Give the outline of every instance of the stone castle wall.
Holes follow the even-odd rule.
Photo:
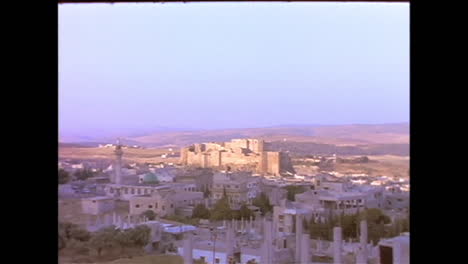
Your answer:
[[[181,149],[181,155],[180,162],[184,165],[190,165],[199,166],[205,168],[212,167],[237,166],[241,167],[245,165],[249,167],[255,167],[258,173],[263,173],[279,175],[283,168],[291,168],[289,157],[284,153],[269,151],[264,151],[264,141],[257,139],[233,139],[231,142],[195,144],[192,146]]]

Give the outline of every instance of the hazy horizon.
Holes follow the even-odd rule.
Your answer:
[[[130,4],[105,4],[59,5],[59,135],[99,136],[125,134],[145,134],[165,128],[171,130],[208,130],[288,126],[409,123],[409,4],[404,3],[198,3]]]

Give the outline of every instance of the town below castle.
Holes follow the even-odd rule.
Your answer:
[[[76,238],[58,235],[64,251],[76,249],[86,255],[92,255],[94,250],[99,255],[110,254],[114,248],[139,248],[149,256],[179,257],[184,264],[204,263],[211,264],[331,263],[409,263],[409,186],[407,180],[384,177],[377,178],[359,174],[346,175],[329,171],[305,174],[298,173],[289,154],[281,151],[268,151],[269,143],[259,139],[233,139],[227,142],[198,143],[181,149],[176,163],[167,162],[139,164],[125,162],[125,151],[131,149],[119,143],[112,145],[114,160],[103,168],[102,163],[84,162],[76,165],[70,160],[62,160],[59,164],[62,181],[59,185],[59,202],[61,227],[65,233],[66,228],[80,230]],[[309,162],[320,162],[329,164],[369,162],[367,158],[349,159],[333,156],[308,158]],[[113,241],[106,243],[102,242],[106,236]],[[128,240],[118,240],[125,234]]]

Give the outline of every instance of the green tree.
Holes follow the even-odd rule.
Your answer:
[[[150,238],[150,234],[151,230],[148,226],[144,225],[139,225],[132,229],[130,229],[130,238],[132,242],[136,247],[140,247],[140,248],[148,244]]]
[[[211,196],[211,192],[210,192],[208,187],[204,187],[203,194],[204,192],[204,198],[209,198]]]
[[[145,217],[149,219],[147,220],[155,220],[156,216],[156,213],[154,211],[150,210],[147,210],[145,211],[140,215]]]
[[[112,248],[119,244],[116,238],[119,232],[120,231],[116,230],[114,226],[109,226],[111,227],[106,227],[99,230],[93,234],[89,242],[90,246],[97,251],[99,257],[100,256],[101,256],[103,250]]]
[[[194,209],[192,214],[192,218],[210,219],[210,211],[206,208],[204,204],[197,204]]]
[[[241,219],[240,210],[231,210],[231,219],[241,220],[239,219]]]
[[[224,220],[228,220],[232,219],[232,215],[233,213],[230,207],[227,195],[225,189],[223,192],[223,197],[217,201],[211,213],[211,219],[215,221]]]
[[[76,255],[84,255],[88,254],[90,250],[89,247],[89,242],[85,241],[75,240],[77,239],[71,239],[67,244],[67,248],[71,248],[75,256]]]
[[[363,219],[367,219],[368,229],[368,235],[370,242],[371,240],[375,246],[381,238],[386,236],[385,225],[391,223],[391,219],[386,215],[379,209],[375,208],[367,209],[359,215],[359,221]]]
[[[59,184],[65,184],[69,182],[71,177],[70,178],[70,174],[67,171],[63,169],[59,169],[58,174],[58,180]]]
[[[312,239],[320,239],[324,240],[328,239],[329,235],[329,225],[326,223],[321,222],[319,221],[315,221],[314,217],[312,217],[309,222],[309,233]]]
[[[380,209],[374,208],[366,209],[366,210],[360,214],[360,219],[366,219],[368,223],[368,224],[373,223],[377,224],[378,223],[389,224],[391,221],[390,217],[389,217],[383,213]]]
[[[91,233],[84,229],[79,228],[75,228],[71,230],[71,238],[76,240],[79,241],[84,242],[89,241],[91,237]]]
[[[73,239],[80,241],[87,241],[90,239],[91,235],[87,230],[81,228],[77,225],[69,222],[60,222],[58,228],[59,226],[59,234],[63,239],[65,243],[70,240]]]
[[[239,211],[239,215],[241,219],[251,219],[249,218],[254,216],[253,211],[249,209],[246,203],[243,203],[240,208]]]
[[[130,248],[133,244],[132,239],[131,241],[130,233],[127,228],[127,230],[122,230],[116,234],[115,238],[116,240],[116,242],[119,246],[121,250],[121,254],[124,254],[126,248]]]
[[[267,213],[272,211],[273,207],[270,203],[268,196],[264,193],[263,192],[253,200],[252,204],[255,206],[259,207],[262,215],[263,216]]]
[[[341,221],[341,225],[343,232],[343,238],[346,239],[352,238],[353,239],[358,237],[358,230],[357,230],[359,223],[359,218],[358,214],[354,214],[352,215],[343,215]]]

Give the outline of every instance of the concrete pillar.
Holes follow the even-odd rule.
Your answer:
[[[184,264],[193,264],[193,255],[192,257],[193,251],[193,240],[191,231],[184,234],[183,251]]]
[[[399,239],[394,239],[393,242],[393,264],[403,264],[402,259],[402,249],[400,241],[397,240]]]
[[[102,223],[100,215],[97,215],[96,222],[96,227],[98,227],[99,228]]]
[[[302,220],[302,215],[298,214],[296,214],[295,229],[296,227],[296,238],[295,255],[295,259],[296,263],[300,263],[301,257],[301,251],[302,235],[303,231]]]
[[[228,226],[227,230],[226,231],[226,237],[225,235],[226,241],[226,246],[227,252],[226,252],[228,256],[232,256],[234,252],[235,236],[234,231],[232,227]]]
[[[334,251],[333,258],[333,263],[336,264],[343,264],[341,256],[342,250],[342,228],[340,227],[334,227],[333,232],[333,253]]]
[[[117,224],[121,229],[123,227],[123,223],[121,215],[118,215],[117,218]]]
[[[89,230],[90,230],[92,226],[91,217],[88,215],[87,214],[86,221],[86,229]]]
[[[311,257],[310,250],[311,248],[310,243],[310,239],[309,234],[302,234],[302,242],[300,246],[301,248],[301,253],[300,264],[310,264],[311,262]]]
[[[360,223],[360,242],[359,249],[360,249],[357,256],[357,263],[360,264],[366,264],[368,259],[368,249],[367,251],[368,244],[367,240],[368,236],[368,230],[367,221],[363,219]]]
[[[104,220],[105,226],[111,225],[112,223],[112,216],[109,214],[105,214],[104,216]]]
[[[322,242],[320,238],[317,240],[317,252],[321,253],[322,251]]]
[[[269,222],[264,222],[263,229],[264,230],[263,241],[260,264],[269,264],[273,263],[273,253],[272,240],[271,231],[272,227],[272,223],[268,221]]]

